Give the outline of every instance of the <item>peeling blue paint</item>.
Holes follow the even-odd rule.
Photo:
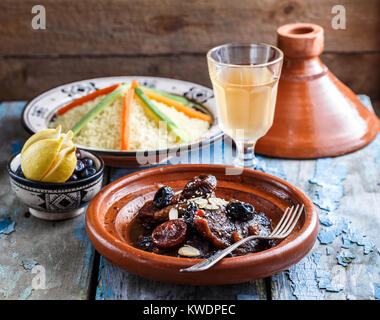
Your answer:
[[[374,283],[374,297],[376,300],[380,300],[380,284],[378,283]]]
[[[320,278],[321,283],[330,283],[327,279],[326,270],[320,268],[319,262],[321,255],[320,253],[312,253],[303,258],[301,261],[294,265],[289,268],[289,278],[291,282],[292,291],[294,296],[295,296],[300,300],[320,300],[324,298],[324,293],[320,289],[318,283]],[[317,274],[321,275],[318,278]]]
[[[345,236],[347,235],[343,235],[342,240],[343,242],[341,247],[343,248],[350,249],[352,245],[352,242]]]
[[[86,262],[82,267],[83,271],[79,272],[76,281],[77,283],[82,285],[85,288],[87,285],[87,276],[89,273],[89,269],[91,265],[92,260],[94,251],[91,243],[88,238],[87,233],[85,229],[85,223],[84,221],[85,217],[84,214],[81,218],[82,220],[80,224],[75,228],[74,232],[74,236],[83,243],[86,247],[85,256],[86,254]]]
[[[329,212],[329,227],[325,228],[324,228],[319,232],[318,236],[318,240],[319,240],[321,244],[328,244],[332,243],[335,239],[337,237],[348,230],[350,222],[347,218],[337,216],[335,213],[331,212],[330,214]]]
[[[0,234],[3,234],[8,235],[16,230],[15,229],[16,222],[10,220],[12,219],[8,216],[0,220]]]
[[[343,290],[344,288],[345,287],[341,284],[331,284],[331,283],[327,285],[325,289],[327,290],[325,291],[332,292],[339,292]]]
[[[19,297],[19,300],[26,300],[30,297],[34,290],[32,286],[28,286]]]
[[[0,287],[0,293],[2,297],[3,298],[7,299],[11,295],[23,273],[23,272],[19,271],[15,272],[17,271],[12,270],[10,266],[6,265],[0,265],[0,281],[2,284]]]
[[[11,102],[4,102],[0,103],[0,119],[2,119],[6,117],[19,118],[23,108],[25,107],[26,103],[25,101],[13,101]]]
[[[339,205],[339,201],[344,195],[344,191],[343,187],[336,186],[330,185],[324,185],[323,187],[315,191],[315,196],[313,199],[314,204],[315,204],[320,208],[325,210],[330,211],[337,209]]]
[[[259,300],[258,296],[251,295],[245,294],[238,294],[236,298],[238,300]]]
[[[103,285],[101,277],[104,270],[103,258],[101,255],[99,263],[98,280],[98,284],[96,290],[96,294],[95,299],[98,300],[105,300],[104,295],[102,290],[103,286]]]
[[[368,148],[369,152],[369,156],[364,159],[362,165],[362,166],[366,169],[362,171],[362,173],[367,180],[374,183],[379,182],[375,180],[380,170],[380,135],[378,135],[377,138],[372,141],[366,148]]]
[[[343,250],[339,252],[336,258],[337,258],[338,264],[339,264],[345,267],[352,262],[352,260],[356,258],[356,255],[348,251],[345,251]]]
[[[318,186],[331,185],[341,186],[341,184],[346,178],[348,170],[348,166],[343,163],[334,163],[334,158],[324,158],[316,160],[316,165],[314,174],[313,178],[309,180],[310,183],[320,185]]]
[[[21,141],[15,141],[11,142],[12,151],[11,149],[11,151],[12,155],[20,153],[22,148],[23,142]]]
[[[335,230],[331,229],[322,229],[318,234],[318,240],[319,240],[321,244],[330,244],[335,240],[336,236]]]
[[[24,258],[26,259],[22,259],[22,265],[26,270],[31,271],[34,267],[35,266],[39,263],[38,262],[30,259]]]
[[[363,252],[366,256],[367,255],[372,252],[374,251],[375,247],[375,242],[370,239],[366,237],[364,240],[364,244],[362,245],[364,245]]]
[[[350,249],[355,242],[358,246],[363,246],[363,253],[366,255],[374,251],[375,247],[375,244],[373,240],[369,238],[364,234],[363,234],[357,229],[352,227],[352,226],[350,226],[346,229],[348,230],[344,230],[345,234],[342,237],[343,245],[342,243],[342,248]]]
[[[334,160],[331,158],[317,159],[315,168],[314,177],[308,181],[312,184],[315,184],[322,188],[316,189],[313,201],[316,205],[322,209],[329,211],[334,210],[338,208],[340,199],[344,196],[344,190],[342,182],[346,179],[348,168],[347,164],[338,163],[334,163]]]
[[[319,215],[319,221],[322,225],[327,226],[332,226],[333,224],[333,222],[332,222],[330,217],[329,216],[325,211],[321,211]]]
[[[327,269],[317,268],[316,273],[316,277],[318,284],[319,289],[324,289],[329,292],[338,292],[344,289],[344,287],[340,284],[332,284],[331,279],[331,274],[330,270]]]
[[[331,253],[331,248],[327,246],[326,247],[326,255],[328,255],[328,257]]]
[[[281,161],[276,161],[271,159],[267,159],[263,157],[256,155],[258,162],[256,169],[256,170],[264,172],[273,175],[282,179],[287,180],[287,176],[284,171],[283,168],[283,160]],[[270,165],[268,165],[269,160],[270,161]]]
[[[351,226],[350,225],[348,229],[347,229],[343,238],[348,240],[353,243],[357,243],[359,245],[364,245],[364,236],[355,228]]]

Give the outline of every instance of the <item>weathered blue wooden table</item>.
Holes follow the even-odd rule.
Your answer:
[[[26,102],[0,103],[1,160],[0,187],[0,299],[245,299],[380,299],[380,136],[362,150],[340,157],[315,160],[285,160],[260,157],[259,169],[287,180],[301,189],[312,199],[320,212],[320,228],[317,242],[311,252],[297,264],[286,271],[272,277],[242,284],[208,287],[197,287],[166,284],[140,278],[119,269],[95,252],[86,234],[83,215],[74,219],[60,222],[48,222],[36,219],[27,212],[27,208],[19,202],[11,191],[6,170],[7,159],[13,154],[18,153],[28,136],[20,124],[20,114]],[[105,184],[131,172],[127,169],[106,168]],[[192,161],[209,161],[222,164],[225,159],[202,154],[200,158]],[[217,156],[222,148],[229,148],[228,143],[220,143],[214,146]],[[369,105],[369,100],[362,96],[365,102]]]

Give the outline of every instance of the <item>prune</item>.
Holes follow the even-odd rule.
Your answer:
[[[177,246],[184,242],[186,238],[187,232],[187,224],[182,220],[178,219],[174,219],[165,222],[161,224],[154,229],[152,233],[152,242],[158,247],[164,249],[172,248]]]
[[[190,181],[187,183],[183,190],[182,194],[183,198],[187,199],[197,197],[201,197],[206,196],[210,194],[215,190],[217,183],[215,176],[211,175],[202,175],[195,177]]]
[[[82,161],[86,168],[87,167],[92,167],[94,164],[93,160],[89,158],[85,158],[83,159],[82,160]]]
[[[198,210],[198,206],[193,202],[189,201],[189,202],[182,217],[182,218],[186,223],[189,226],[187,227],[191,227],[193,223],[194,217],[194,212]]]
[[[254,207],[251,204],[245,203],[241,201],[234,201],[227,204],[226,209],[227,216],[233,220],[247,221],[253,218],[253,215],[255,211]]]
[[[153,204],[156,208],[161,209],[171,204],[171,199],[174,195],[174,192],[172,188],[168,186],[163,186],[165,187],[161,187],[156,193],[153,200]]]
[[[76,150],[76,154],[75,152],[77,159],[81,159],[82,157],[81,151],[77,149]]]

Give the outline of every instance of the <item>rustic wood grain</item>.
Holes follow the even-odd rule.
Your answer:
[[[334,30],[331,25],[332,14],[331,9],[337,2],[333,0],[243,0],[239,1],[217,0],[208,1],[198,0],[185,1],[169,0],[143,0],[136,2],[121,0],[76,1],[68,0],[42,0],[37,3],[46,7],[47,23],[47,30],[32,30],[31,25],[31,7],[36,4],[34,0],[2,0],[0,7],[0,33],[2,41],[0,55],[33,55],[48,54],[52,55],[71,54],[91,55],[110,54],[147,55],[189,53],[204,53],[210,48],[219,44],[233,41],[248,42],[263,42],[274,43],[276,39],[275,31],[280,25],[291,22],[315,22],[326,29],[326,51],[347,52],[380,51],[380,46],[378,30],[380,25],[378,15],[380,2],[371,0],[343,0],[337,3],[346,7],[347,22],[345,30]]]
[[[60,222],[48,222],[37,219],[28,214],[27,207],[20,203],[12,191],[8,179],[8,175],[6,171],[6,163],[11,155],[20,152],[23,144],[28,136],[21,125],[20,115],[25,102],[0,104],[0,130],[2,134],[0,145],[0,225],[5,221],[9,221],[10,227],[0,230],[0,300],[7,299],[11,300],[18,299],[89,299],[89,288],[94,250],[87,237],[84,225],[84,215],[74,219]],[[46,289],[34,289],[32,285],[32,279],[41,273],[33,273],[33,268],[42,266],[46,272]]]
[[[267,299],[267,290],[264,279],[241,284],[217,286],[188,286],[163,283],[138,277],[118,268],[107,260],[102,258],[99,273],[99,280],[96,297],[97,300],[234,300],[238,299],[245,300],[263,300]]]
[[[346,8],[347,21],[345,30],[334,30],[331,25],[332,14],[331,9],[337,2],[332,0],[244,0],[240,1],[214,0],[209,1],[197,0],[188,1],[166,0],[158,2],[154,0],[142,0],[137,3],[123,0],[74,1],[70,0],[43,0],[38,3],[46,7],[47,30],[33,30],[31,26],[31,9],[35,2],[31,0],[3,0],[0,4],[0,37],[1,41],[0,52],[0,101],[28,99],[47,89],[66,82],[98,76],[123,75],[146,75],[179,78],[210,86],[204,54],[213,46],[232,41],[276,43],[276,28],[282,24],[299,21],[316,23],[325,28],[326,41],[324,59],[333,72],[356,92],[369,95],[374,99],[379,99],[380,70],[378,66],[380,55],[380,20],[377,15],[380,8],[380,2],[371,0],[345,0],[338,2]]]
[[[69,82],[96,77],[127,75],[139,75],[169,77],[190,81],[211,87],[207,67],[205,54],[182,54],[184,55],[145,57],[77,57],[55,58],[14,58],[0,59],[0,83],[0,101],[9,101],[17,99],[30,99],[50,88]],[[380,59],[380,53],[372,54],[342,54],[331,53],[323,54],[321,58],[331,71],[355,92],[369,95],[372,99],[380,99],[379,85],[380,81],[380,70],[378,66]]]
[[[319,239],[310,253],[298,263],[286,271],[272,277],[270,289],[265,279],[243,284],[209,287],[176,286],[152,281],[129,274],[102,258],[94,270],[99,270],[95,299],[268,299],[267,290],[271,289],[271,299],[380,299],[380,243],[378,233],[380,226],[380,188],[380,135],[373,142],[361,150],[341,157],[299,161],[295,160],[284,160],[261,157],[258,169],[285,179],[302,189],[319,207],[321,225],[319,236],[326,232],[339,230],[339,221],[347,223],[348,229],[334,236],[332,242],[324,245]],[[84,228],[84,216],[71,220],[55,223],[42,221],[25,214],[27,209],[15,197],[11,191],[5,169],[7,158],[12,154],[19,152],[27,136],[20,124],[19,117],[25,102],[0,104],[0,129],[3,135],[0,145],[0,160],[2,170],[0,174],[0,241],[0,299],[87,299],[93,297],[91,278],[94,256]],[[231,145],[229,139],[223,144],[216,144],[211,151],[215,151],[215,157],[204,151],[200,157],[192,157],[193,162],[230,163],[231,159],[221,157],[222,147],[230,149]],[[33,277],[32,270],[37,264],[46,269],[46,289],[34,290],[31,285]],[[342,252],[350,252],[356,256],[345,266],[338,263],[337,257]],[[111,181],[128,173],[129,169],[111,169]],[[4,219],[8,219],[10,227],[3,229]],[[347,235],[351,241],[348,249],[341,246],[347,246]],[[369,99],[362,96],[362,101],[368,105]],[[329,218],[333,222],[331,226],[325,225]]]
[[[377,249],[367,254],[363,253],[364,247],[353,243],[350,249],[342,248],[345,233],[335,237],[332,243],[324,244],[318,241],[309,255],[288,271],[273,277],[272,282],[272,299],[329,299],[333,300],[342,299],[375,299],[375,288],[380,284],[380,277],[378,271],[380,261]],[[376,248],[380,248],[380,243],[378,235],[378,229],[380,225],[379,195],[380,167],[379,157],[380,135],[376,140],[362,150],[348,155],[333,159],[331,167],[342,166],[347,166],[347,173],[342,184],[345,193],[338,201],[338,208],[332,212],[320,208],[320,214],[326,213],[331,216],[337,216],[351,222],[351,226],[368,239],[373,241]],[[289,181],[304,190],[311,199],[315,199],[315,186],[308,181],[314,177],[314,162],[306,162],[282,161],[285,175]],[[347,267],[338,264],[337,257],[341,251],[353,253],[356,257]],[[319,277],[323,272],[333,286],[325,288],[319,282],[324,280]],[[334,227],[328,227],[321,225],[320,231]],[[271,162],[280,161],[272,159],[268,166],[274,165]],[[294,273],[291,279],[290,273]]]
[[[355,243],[349,243],[350,248],[346,248],[344,239],[348,232],[333,236],[331,243],[324,244],[322,240],[317,241],[312,251],[300,262],[288,270],[272,278],[272,299],[326,299],[331,300],[360,299],[364,300],[380,298],[377,291],[380,283],[380,275],[378,271],[380,266],[379,250],[380,242],[378,235],[380,224],[380,190],[379,186],[380,176],[380,134],[376,139],[363,149],[341,157],[321,159],[314,161],[303,161],[268,159],[268,167],[281,166],[283,175],[286,179],[304,191],[319,206],[320,222],[320,236],[323,241],[322,233],[340,229],[337,221],[330,226],[326,226],[323,222],[325,218],[346,220],[352,233],[363,241],[373,242],[372,250],[365,251],[366,246]],[[316,171],[316,167],[327,161],[329,170],[327,175],[331,175],[331,184],[319,186],[310,182],[326,173]],[[347,266],[339,265],[337,258],[343,252],[350,252],[356,256]],[[326,205],[323,201],[332,199],[336,202]],[[362,96],[363,101],[368,105],[369,100]],[[330,187],[325,195],[320,192]],[[319,199],[316,192],[320,193]]]

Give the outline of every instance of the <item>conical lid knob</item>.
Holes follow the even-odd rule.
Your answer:
[[[318,57],[322,53],[324,46],[324,29],[316,24],[302,23],[282,25],[277,31],[278,41],[278,46],[284,53],[284,60],[282,72],[279,83],[275,114],[273,125],[266,135],[257,142],[256,151],[261,154],[278,157],[289,158],[307,159],[341,155],[361,148],[375,138],[380,128],[380,124],[378,118],[362,104],[353,92],[331,73]]]

